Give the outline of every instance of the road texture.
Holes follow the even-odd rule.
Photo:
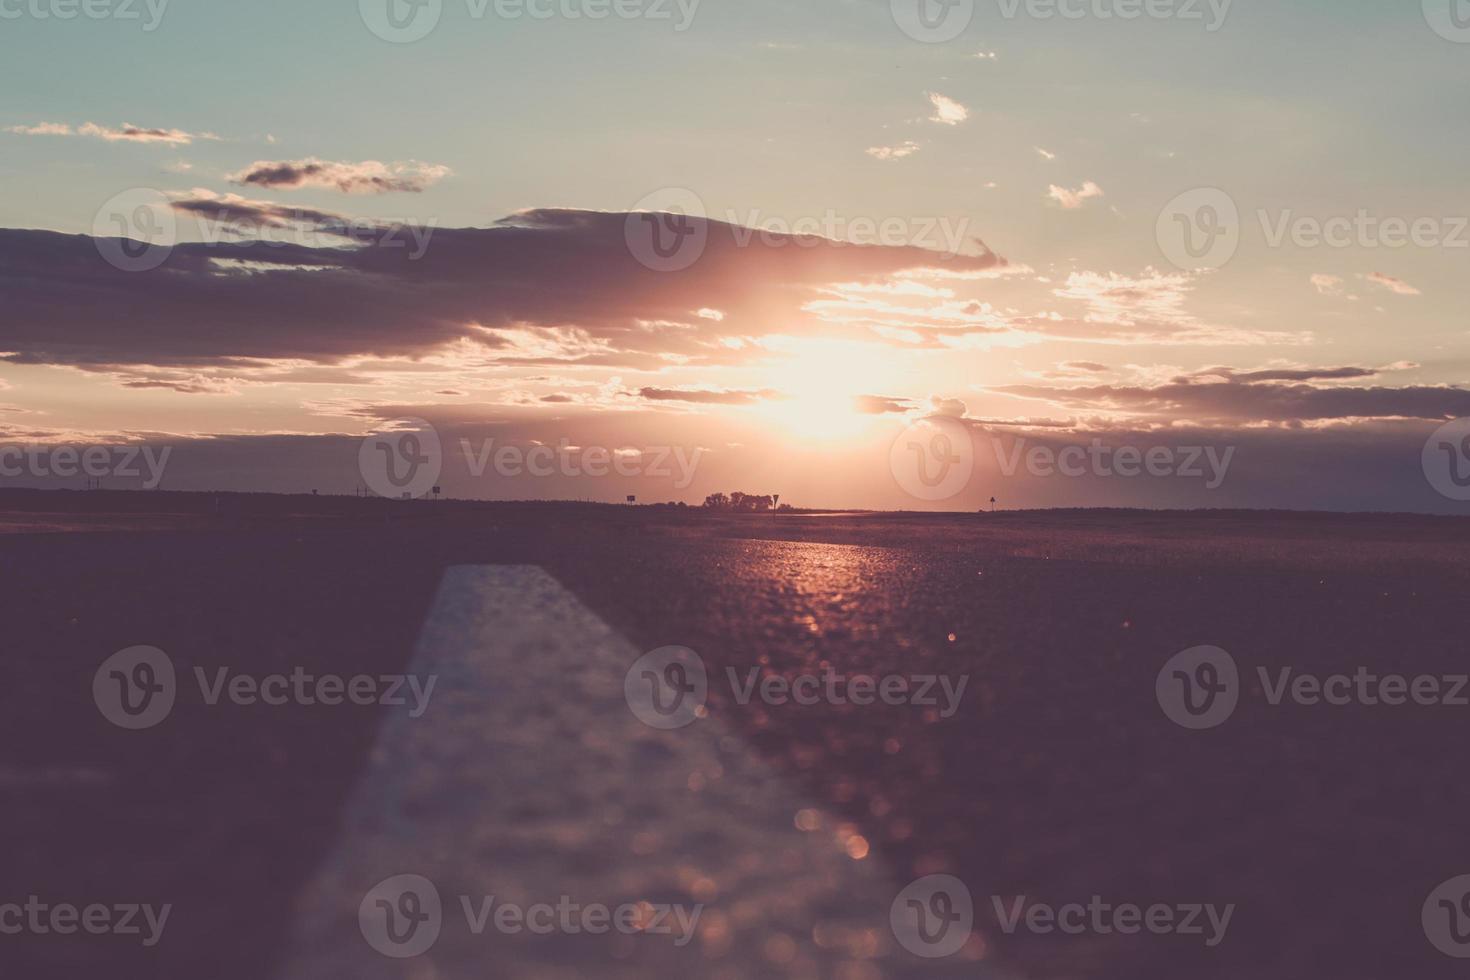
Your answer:
[[[709,679],[705,712],[684,730],[639,732],[640,752],[612,751],[589,723],[585,756],[601,771],[579,775],[567,717],[540,736],[527,713],[525,754],[546,744],[543,791],[459,824],[454,845],[503,876],[545,857],[582,870],[575,891],[703,906],[702,925],[690,946],[698,976],[947,976],[903,957],[885,920],[847,918],[798,859],[772,878],[790,827],[738,833],[736,808],[719,834],[684,835],[675,861],[654,818],[680,806],[705,814],[724,774],[759,770],[798,831],[846,861],[855,891],[893,897],[926,875],[951,875],[967,886],[975,933],[947,963],[958,974],[1046,978],[1369,978],[1458,976],[1462,966],[1429,945],[1420,910],[1438,884],[1470,870],[1470,769],[1460,751],[1470,707],[1272,702],[1259,673],[1460,675],[1468,600],[1464,522],[1353,518],[782,518],[727,519],[557,516],[553,510],[472,523],[407,520],[326,528],[311,520],[126,533],[18,534],[0,538],[0,589],[8,683],[0,693],[0,901],[171,905],[161,942],[114,935],[0,935],[6,977],[266,977],[285,971],[314,892],[350,834],[355,804],[383,764],[374,751],[395,719],[379,705],[208,704],[193,671],[382,675],[409,670],[446,570],[459,566],[540,567],[617,637],[624,657],[676,644],[697,653]],[[1022,895],[1022,907],[1079,903],[1234,907],[1223,937],[1087,929],[1075,936],[1001,921]],[[142,643],[166,651],[180,677],[177,704],[157,727],[126,732],[104,719],[93,696],[94,674],[111,654]],[[1241,669],[1239,707],[1217,728],[1185,730],[1161,709],[1155,682],[1170,656],[1204,644],[1228,650]],[[759,678],[816,675],[965,679],[957,704],[776,703],[742,695],[753,670]],[[663,937],[641,934],[547,946],[547,976],[599,975],[589,961],[624,962]],[[573,705],[585,678],[530,669],[518,680]],[[714,733],[728,765],[692,761]],[[493,943],[477,976],[499,976]],[[432,822],[444,813],[426,804],[413,817]]]

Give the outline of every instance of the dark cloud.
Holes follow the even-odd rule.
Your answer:
[[[231,182],[244,186],[275,188],[325,187],[350,194],[419,193],[449,173],[446,167],[415,163],[387,165],[375,160],[359,163],[337,162],[308,159],[299,161],[258,161],[243,171],[230,177]]]
[[[670,389],[647,387],[638,390],[639,397],[651,401],[669,401],[701,404],[744,405],[783,398],[780,393],[768,389],[757,391],[698,389]]]
[[[1270,369],[1240,372],[1227,368],[1216,368],[1194,373],[1188,378],[1215,377],[1245,383],[1279,381],[1348,380],[1377,377],[1382,371],[1359,367],[1337,367],[1333,368]]]
[[[893,413],[900,414],[910,411],[912,404],[908,399],[881,396],[863,395],[856,399],[856,410],[865,414],[877,415]]]
[[[219,389],[206,383],[192,382],[180,380],[173,381],[165,380],[129,380],[121,382],[123,387],[134,389],[149,389],[170,390],[186,394],[209,394],[218,393]]]
[[[170,203],[174,210],[226,225],[251,229],[277,229],[303,225],[309,225],[330,234],[347,235],[347,228],[354,223],[344,216],[315,209],[252,201],[233,196],[220,197],[199,197],[178,200]]]
[[[1131,416],[1202,422],[1304,422],[1330,420],[1406,418],[1428,420],[1443,420],[1470,415],[1470,390],[1448,387],[1421,386],[1401,387],[1320,387],[1304,384],[1231,383],[1227,382],[1174,383],[1154,387],[1111,385],[1076,387],[1014,385],[997,387],[990,390],[1025,398],[1044,400],[1073,409],[1127,413]]]
[[[864,246],[764,234],[746,238],[728,223],[704,222],[709,237],[701,258],[681,272],[659,272],[641,265],[626,245],[626,214],[542,210],[517,215],[489,228],[441,229],[386,226],[368,240],[326,247],[263,241],[179,244],[160,267],[147,272],[125,272],[105,262],[94,238],[40,231],[0,230],[0,347],[14,362],[108,368],[124,365],[249,367],[247,359],[291,358],[329,364],[353,356],[416,357],[465,339],[483,346],[485,363],[601,366],[652,370],[675,363],[694,365],[744,363],[756,355],[721,341],[760,335],[779,322],[783,332],[834,333],[855,329],[815,321],[802,310],[828,283],[878,281],[905,270],[928,267],[971,272],[1004,264],[994,255],[949,257],[917,247]],[[723,310],[724,320],[701,318],[701,309]],[[538,334],[535,345],[522,343],[527,329]],[[200,209],[220,204],[179,202]]]

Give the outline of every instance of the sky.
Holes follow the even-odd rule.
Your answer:
[[[1470,324],[1465,317],[1470,236],[1464,91],[1470,76],[1470,4],[1457,0],[1389,4],[1344,0],[342,0],[235,4],[149,0],[0,0],[0,485],[84,485],[56,449],[107,447],[103,485],[397,495],[439,485],[448,496],[700,502],[718,490],[773,494],[796,506],[963,510],[1049,506],[1258,507],[1470,513]],[[154,480],[125,471],[123,448],[147,446],[166,465]]]

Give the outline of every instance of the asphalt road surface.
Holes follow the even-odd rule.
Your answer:
[[[121,532],[0,536],[6,684],[0,690],[0,973],[23,978],[628,976],[1169,978],[1462,977],[1465,965],[1435,948],[1459,910],[1429,896],[1470,868],[1467,706],[1453,703],[1469,608],[1465,522],[1426,519],[1129,517],[977,518],[593,516],[542,510],[477,521],[406,520],[325,528],[310,520]],[[238,703],[224,686],[212,705],[203,677],[437,675],[433,695],[403,704]],[[379,873],[428,877],[443,891],[445,935],[420,957],[382,956],[359,914]],[[93,687],[107,658],[142,644],[165,652],[178,677],[176,702],[159,724],[131,731],[109,720]],[[705,680],[701,710],[680,729],[645,725],[620,687],[634,659],[669,646],[693,652]],[[494,895],[499,902],[632,906],[637,930],[467,928],[459,900]],[[1170,658],[1205,645],[1228,653],[1238,673],[1233,711],[1176,716],[1183,697],[1199,708],[1222,675]],[[953,920],[947,957],[894,927],[892,908]],[[118,925],[132,905],[137,934],[109,927],[60,935],[48,910],[69,904]],[[1438,678],[1439,703],[1383,704],[1381,677]],[[49,909],[13,935],[3,906],[34,897]],[[1349,675],[1343,704],[1313,703],[1311,681]],[[393,892],[381,908],[408,915],[420,907]],[[688,680],[655,664],[653,684]],[[673,912],[700,909],[682,936]],[[674,928],[650,928],[659,908]]]

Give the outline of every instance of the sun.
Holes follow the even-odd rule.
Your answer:
[[[783,432],[806,441],[836,442],[853,440],[871,429],[877,420],[874,415],[860,411],[859,398],[865,395],[881,394],[890,387],[885,380],[892,372],[891,365],[873,345],[839,341],[791,339],[784,351],[790,356],[771,369],[765,383],[782,396],[763,403],[756,411]]]
[[[816,391],[803,393],[789,399],[768,402],[761,411],[784,431],[805,440],[840,441],[860,436],[870,425],[873,418],[858,411],[854,394]]]

